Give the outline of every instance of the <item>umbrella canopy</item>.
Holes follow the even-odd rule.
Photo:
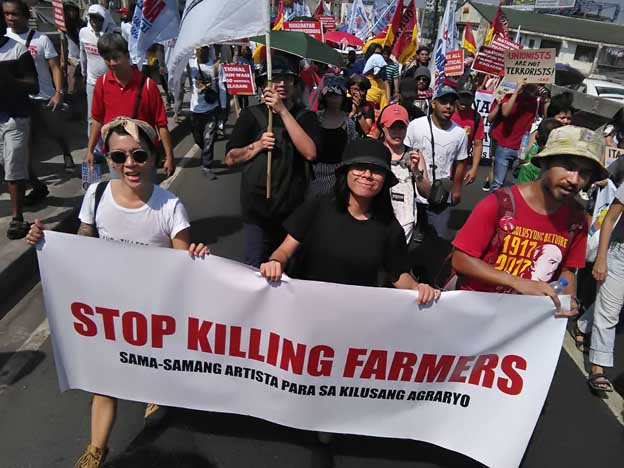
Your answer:
[[[276,30],[270,32],[271,48],[303,58],[323,63],[340,67],[344,67],[344,62],[340,53],[327,45],[302,32]],[[251,37],[250,40],[258,43],[265,44],[265,35]]]
[[[349,46],[358,47],[362,47],[364,44],[362,40],[355,36],[351,34],[345,32],[339,31],[327,31],[324,36],[326,41],[329,41],[336,44],[345,44]]]
[[[584,74],[575,68],[568,65],[562,64],[557,63],[555,73],[555,84],[562,86],[569,86],[573,85],[580,84],[585,78]]]

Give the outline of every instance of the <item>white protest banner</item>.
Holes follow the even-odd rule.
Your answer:
[[[323,34],[323,29],[320,21],[290,21],[283,23],[283,29],[286,31],[295,31],[302,32],[309,35],[322,42],[324,41]]]
[[[180,77],[188,62],[195,48],[200,46],[244,38],[267,33],[270,28],[269,0],[187,0],[185,8],[181,21],[178,36],[174,50],[167,65],[173,84],[174,89],[178,89]]]
[[[278,285],[267,283],[255,269],[222,258],[190,259],[186,251],[140,246],[47,231],[37,251],[47,314],[53,339],[54,354],[61,390],[80,389],[125,399],[177,407],[250,415],[288,426],[309,430],[423,440],[462,453],[493,468],[518,468],[542,408],[560,353],[566,321],[553,318],[553,303],[546,297],[507,295],[457,291],[445,292],[436,304],[418,307],[414,291],[352,286],[287,279]]]
[[[139,65],[139,68],[143,64],[147,50],[152,44],[177,38],[180,20],[177,0],[137,0],[132,20],[132,24],[128,47],[132,63]]]
[[[247,64],[223,64],[223,70],[226,82],[228,92],[233,95],[254,95],[256,91],[251,66]]]
[[[615,147],[606,146],[604,151],[603,158],[603,162],[606,168],[607,167],[621,157],[624,156],[624,149],[622,149]]]
[[[552,48],[545,49],[509,50],[505,52],[504,64],[505,70],[504,74],[505,80],[519,82],[526,79],[528,83],[543,84],[553,84],[555,80],[555,71],[556,49]]]
[[[483,92],[477,91],[475,95],[475,104],[477,112],[479,112],[484,124],[484,132],[483,147],[482,158],[490,158],[490,148],[491,144],[490,139],[490,128],[491,124],[488,120],[487,117],[490,111],[491,106],[494,100],[492,93]]]

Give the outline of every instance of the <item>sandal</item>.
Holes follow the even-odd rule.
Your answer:
[[[9,240],[14,240],[21,239],[27,236],[30,228],[30,223],[23,221],[15,220],[15,219],[10,222],[9,227],[6,234]]]
[[[590,348],[588,345],[591,334],[582,332],[579,328],[577,322],[573,328],[569,329],[570,336],[573,338],[575,346],[578,350],[585,354],[589,353]]]
[[[587,380],[587,384],[592,392],[612,392],[613,388],[612,384],[607,376],[604,372],[599,372],[590,374]]]

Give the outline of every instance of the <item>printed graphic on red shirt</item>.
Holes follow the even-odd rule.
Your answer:
[[[494,194],[488,196],[479,203],[453,241],[454,247],[469,255],[483,260],[499,270],[524,279],[548,282],[556,280],[561,267],[576,268],[585,266],[585,254],[587,235],[587,223],[580,217],[582,225],[578,225],[570,238],[568,230],[573,226],[570,205],[564,205],[554,214],[549,216],[537,213],[524,200],[517,186],[513,186],[512,191],[515,203],[514,217],[504,216],[500,218],[498,199]],[[490,292],[512,292],[505,288],[496,286],[466,278],[462,285],[462,289]],[[498,245],[493,245],[494,236],[500,236],[501,240]]]

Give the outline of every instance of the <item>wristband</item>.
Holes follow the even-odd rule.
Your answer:
[[[268,259],[269,262],[274,261],[279,263],[281,267],[282,262],[279,260],[275,258],[272,258],[272,257]]]

